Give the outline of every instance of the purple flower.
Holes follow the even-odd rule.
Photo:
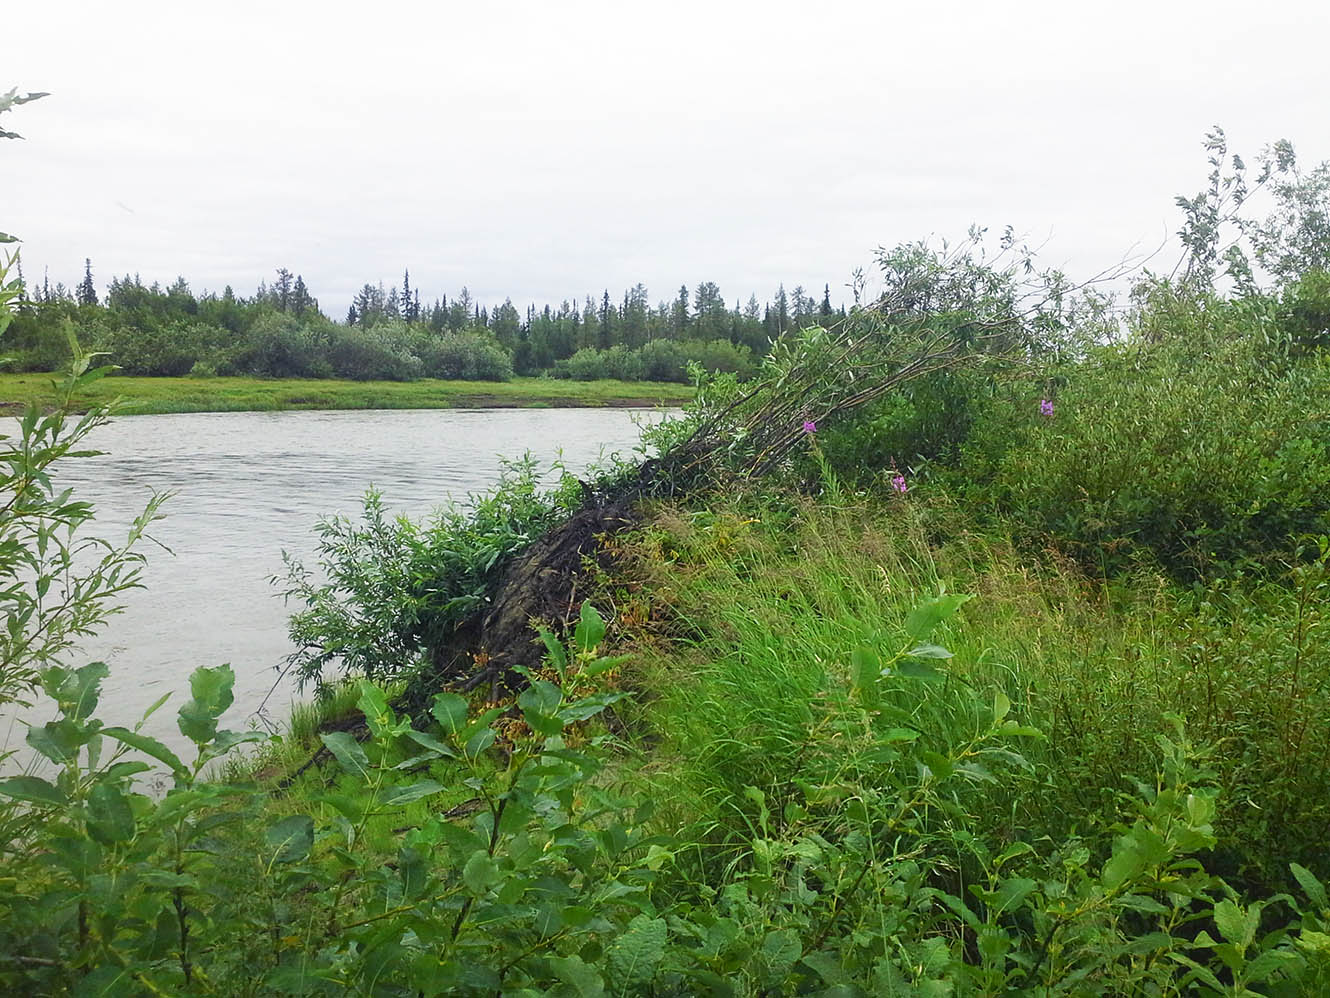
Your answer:
[[[906,493],[908,488],[906,481],[903,475],[897,473],[891,480],[891,487],[902,494]]]
[[[1040,404],[1040,413],[1046,417],[1052,416],[1054,412],[1054,406],[1052,401],[1047,399],[1041,399]]]
[[[807,434],[815,433],[817,428],[815,421],[809,420],[805,420],[802,425],[803,432]]]

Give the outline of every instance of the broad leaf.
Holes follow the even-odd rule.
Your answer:
[[[268,846],[275,852],[274,861],[280,863],[295,862],[304,859],[309,853],[313,843],[314,829],[313,819],[305,815],[294,815],[283,819],[268,829],[266,839]]]
[[[618,990],[627,992],[651,980],[664,954],[668,937],[666,921],[641,914],[632,919],[627,928],[612,944],[607,954],[606,963],[611,975],[612,982]]]
[[[367,778],[370,771],[369,760],[362,746],[348,732],[330,732],[321,735],[321,739],[326,748],[332,753],[344,769],[363,778]]]
[[[910,638],[921,643],[937,625],[955,613],[957,609],[971,598],[969,595],[953,594],[944,594],[919,604],[910,612],[905,623],[905,629]]]
[[[0,793],[13,799],[42,804],[61,806],[68,803],[68,797],[60,789],[46,781],[34,776],[15,776],[0,782]]]
[[[98,783],[89,794],[87,826],[91,837],[104,844],[128,841],[134,837],[135,821],[129,802],[116,786],[106,783]]]
[[[102,728],[102,734],[115,739],[169,766],[174,774],[183,776],[188,771],[180,759],[166,745],[151,737],[122,727]]]

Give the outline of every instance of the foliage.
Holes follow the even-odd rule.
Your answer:
[[[607,624],[588,603],[568,646],[546,634],[550,658],[507,715],[500,706],[477,713],[455,693],[436,695],[424,729],[398,717],[376,686],[360,683],[367,738],[332,731],[322,738],[342,777],[334,788],[314,790],[280,818],[251,786],[200,781],[203,765],[244,739],[217,728],[230,697],[230,669],[197,669],[178,726],[197,748],[192,765],[136,730],[103,727],[92,715],[104,666],[52,674],[49,688],[62,713],[35,742],[63,767],[55,782],[23,776],[0,782],[0,793],[42,814],[46,833],[19,849],[46,849],[7,896],[0,978],[12,990],[101,994],[663,994],[781,992],[999,994],[1036,988],[1047,994],[1311,994],[1327,974],[1325,885],[1304,867],[1292,868],[1303,895],[1247,902],[1206,872],[1194,856],[1214,842],[1215,796],[1180,725],[1159,740],[1159,774],[1130,800],[1133,813],[1100,839],[1002,843],[974,834],[967,790],[1029,767],[1018,748],[1040,734],[1010,717],[1012,704],[999,692],[986,704],[968,686],[943,680],[944,649],[929,640],[963,598],[942,598],[919,604],[906,622],[908,642],[888,661],[863,652],[826,705],[810,704],[814,730],[851,710],[839,739],[856,750],[851,761],[815,754],[800,796],[783,805],[757,786],[743,788],[749,822],[735,829],[742,851],[727,868],[696,881],[695,842],[655,831],[650,796],[606,784],[609,739],[586,726],[625,697],[604,685],[621,661],[601,654]],[[131,747],[168,766],[175,783],[157,807],[128,783],[147,764],[123,758]],[[928,739],[904,704],[930,688],[953,726]],[[465,806],[436,810],[450,782],[474,794]],[[372,832],[384,821],[396,826],[388,846]],[[103,764],[95,747],[107,739],[117,746]]]
[[[48,414],[35,404],[28,406],[13,434],[0,434],[0,602],[5,614],[5,630],[0,636],[0,704],[23,700],[36,686],[44,669],[60,664],[79,640],[93,633],[118,609],[118,598],[127,590],[138,586],[143,558],[136,550],[166,496],[156,495],[134,520],[123,543],[117,544],[87,534],[84,529],[93,518],[93,506],[60,486],[54,464],[65,459],[91,456],[99,452],[87,448],[86,438],[109,419],[110,408],[98,407],[77,418],[68,412],[72,396],[104,376],[109,368],[92,366],[95,356],[83,353],[71,335],[74,356],[69,373],[54,384],[58,405]]]
[[[527,546],[568,512],[581,494],[577,480],[563,473],[556,489],[544,493],[536,463],[529,458],[507,465],[494,489],[437,511],[431,520],[420,525],[405,517],[389,518],[377,491],[368,492],[360,524],[338,516],[320,521],[317,571],[288,554],[284,596],[304,605],[291,616],[290,635],[297,648],[288,662],[300,684],[323,684],[327,668],[338,664],[343,672],[382,681],[406,674],[428,661],[430,654],[445,647],[452,633],[482,611],[506,559]]]
[[[1136,320],[1137,334],[1124,343],[1098,349],[1086,364],[1051,372],[1045,384],[1015,384],[991,406],[975,438],[968,443],[961,473],[976,496],[985,495],[1031,534],[1044,534],[1098,572],[1113,572],[1142,559],[1156,559],[1181,578],[1210,577],[1249,562],[1277,568],[1300,535],[1330,532],[1330,414],[1322,403],[1330,389],[1330,357],[1320,350],[1306,353],[1307,332],[1283,322],[1278,302],[1267,298],[1229,302],[1179,295],[1163,285],[1153,290]],[[1041,394],[1056,398],[1056,413],[1046,417],[1037,408]]]

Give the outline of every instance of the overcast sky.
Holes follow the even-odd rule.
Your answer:
[[[713,279],[729,300],[829,282],[838,301],[854,267],[869,264],[875,246],[928,236],[961,236],[970,223],[1013,227],[1045,245],[1043,258],[1080,276],[1113,263],[1134,247],[1152,249],[1179,224],[1172,198],[1204,184],[1204,131],[1222,123],[1234,150],[1250,157],[1274,138],[1289,137],[1306,165],[1330,157],[1330,3],[1298,3],[891,3],[520,3],[44,2],[6,5],[0,86],[53,93],[0,119],[27,140],[0,144],[0,229],[23,236],[25,272],[74,285],[88,256],[101,289],[115,273],[247,293],[282,265],[302,274],[326,311],[339,318],[362,282],[397,283],[406,266],[426,301],[467,284],[478,301],[543,302],[646,283],[653,302]]]

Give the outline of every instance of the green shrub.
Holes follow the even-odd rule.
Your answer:
[[[405,381],[420,377],[424,371],[424,364],[412,351],[412,336],[405,324],[398,321],[380,322],[369,329],[341,326],[332,327],[330,344],[327,355],[334,376],[356,380],[382,380]]]
[[[505,381],[511,380],[513,374],[512,357],[489,332],[473,329],[466,329],[423,338],[416,345],[415,352],[421,361],[425,377],[447,379]]]
[[[1324,351],[1300,354],[1276,304],[1268,300],[1226,302],[1161,295],[1138,320],[1136,333],[1124,343],[1098,348],[1083,362],[1049,371],[1042,381],[1024,381],[997,393],[974,425],[955,478],[970,495],[1009,516],[1030,537],[1046,537],[1098,572],[1112,572],[1142,561],[1157,561],[1181,578],[1192,579],[1223,573],[1248,562],[1277,569],[1300,535],[1330,532],[1330,412],[1322,403],[1330,394],[1330,358]],[[1041,411],[1041,401],[1052,405],[1052,414]]]
[[[444,507],[425,523],[387,516],[377,491],[367,492],[360,524],[341,517],[322,520],[315,529],[319,535],[317,572],[306,568],[300,560],[284,554],[287,570],[285,597],[302,605],[290,618],[290,637],[298,649],[289,659],[300,685],[325,683],[325,672],[336,664],[344,673],[383,681],[406,675],[429,662],[434,652],[443,650],[459,625],[481,611],[506,559],[531,543],[568,513],[581,493],[576,479],[566,475],[556,489],[543,492],[535,463],[529,459],[506,466],[494,490],[471,496],[466,504]]]

